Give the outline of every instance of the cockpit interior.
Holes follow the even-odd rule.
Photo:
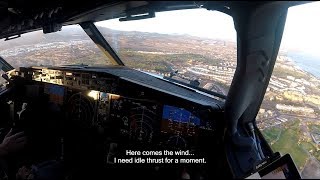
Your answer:
[[[260,2],[230,1],[107,1],[94,0],[74,3],[63,1],[54,1],[38,3],[34,1],[13,1],[1,3],[0,38],[6,39],[2,43],[36,30],[42,30],[45,34],[58,32],[62,27],[78,24],[111,61],[111,65],[99,66],[76,65],[13,67],[1,57],[0,62],[3,77],[6,81],[0,92],[1,132],[1,142],[11,129],[12,133],[24,132],[27,142],[22,151],[13,152],[1,158],[1,178],[18,179],[16,173],[24,166],[36,171],[42,169],[44,174],[52,179],[120,179],[124,178],[173,179],[189,179],[246,178],[256,173],[266,174],[288,162],[288,177],[300,178],[290,156],[284,156],[272,150],[257,127],[255,119],[271,76],[281,41],[288,7],[308,2],[288,1],[264,1]],[[210,11],[219,11],[232,17],[237,35],[237,64],[229,91],[226,95],[207,91],[198,87],[196,82],[180,83],[170,78],[160,77],[125,66],[121,59],[96,27],[94,22],[117,18],[121,21],[138,21],[142,19],[153,18],[156,12],[195,8],[204,8]],[[38,174],[39,180],[42,175],[40,170]],[[168,155],[167,151],[176,152]]]

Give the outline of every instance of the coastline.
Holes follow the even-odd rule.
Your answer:
[[[304,72],[305,73],[314,78],[320,80],[320,61],[320,57],[313,56],[308,54],[297,52],[299,53],[294,52],[290,52],[286,54],[286,56],[290,62],[291,62],[294,64],[294,68]],[[319,68],[314,68],[318,66],[319,66]]]

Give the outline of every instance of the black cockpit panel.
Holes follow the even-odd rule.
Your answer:
[[[9,124],[18,124],[20,128],[28,132],[31,137],[42,137],[34,140],[38,143],[30,148],[31,153],[35,148],[39,149],[39,144],[47,141],[40,138],[50,139],[50,143],[45,146],[50,148],[50,156],[34,157],[38,154],[32,154],[32,159],[51,158],[63,161],[67,172],[73,174],[74,178],[84,176],[89,177],[94,173],[97,177],[109,175],[113,172],[105,173],[106,169],[119,167],[132,169],[132,164],[121,164],[115,163],[117,158],[130,158],[126,154],[126,150],[139,151],[187,150],[195,157],[204,158],[205,163],[197,164],[175,164],[153,163],[146,165],[139,164],[139,169],[134,168],[138,178],[143,175],[137,172],[143,170],[142,166],[165,176],[160,167],[165,168],[190,168],[197,172],[195,176],[208,177],[208,172],[198,172],[199,167],[203,170],[209,167],[207,163],[213,163],[217,160],[214,152],[221,151],[220,140],[217,135],[223,120],[223,103],[207,95],[187,87],[176,85],[143,72],[124,67],[30,67],[10,72],[13,86],[8,86],[9,92],[5,100],[14,102],[14,107],[11,111],[8,103],[3,105],[8,107],[9,114],[20,112],[23,104],[27,104],[26,110],[21,117],[16,115],[9,119]],[[208,141],[212,142],[209,146]]]

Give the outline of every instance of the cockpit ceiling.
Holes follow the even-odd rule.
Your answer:
[[[63,25],[77,24],[82,22],[91,21],[99,21],[139,14],[175,10],[197,8],[202,7],[213,10],[218,10],[231,15],[233,10],[239,7],[244,8],[252,8],[270,2],[228,1],[218,1],[214,2],[208,1],[104,1],[100,0],[80,1],[68,1],[64,0],[46,1],[37,1],[33,0],[29,1],[23,0],[11,0],[10,2],[4,1],[0,1],[0,39],[19,35],[24,33],[42,29],[44,33],[54,32],[60,30]],[[289,1],[287,5],[292,5],[306,2]]]

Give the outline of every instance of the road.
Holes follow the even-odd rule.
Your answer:
[[[318,118],[311,117],[300,115],[291,114],[281,113],[278,111],[274,111],[274,115],[266,118],[260,119],[258,120],[261,122],[263,122],[269,120],[276,120],[276,118],[284,118],[288,120],[292,120],[296,118],[302,119],[303,121],[308,122],[308,121],[311,122],[319,121],[320,119]],[[277,125],[278,124],[274,124],[272,125],[265,128],[267,128],[272,127]]]
[[[319,118],[315,118],[304,116],[299,115],[285,114],[280,114],[281,117],[288,118],[301,118],[306,121],[310,121],[314,122],[315,121],[319,121],[320,119]]]

